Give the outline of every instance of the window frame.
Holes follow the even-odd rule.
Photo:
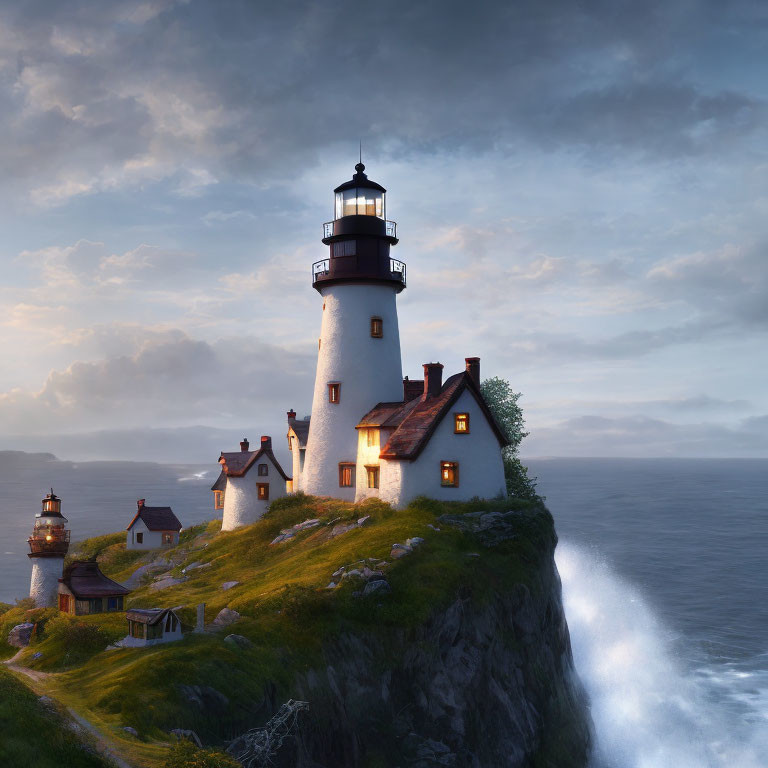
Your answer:
[[[459,434],[463,435],[470,434],[470,414],[467,412],[454,412],[454,434]],[[466,430],[459,429],[459,423],[463,416],[466,426]]]
[[[380,489],[380,465],[365,465],[366,472],[367,486],[370,489]],[[372,477],[374,481],[372,485]]]
[[[269,476],[269,467],[268,463],[263,462],[258,464],[257,469],[257,476],[262,477]]]
[[[269,483],[256,483],[257,491],[257,500],[262,501],[269,501]]]
[[[356,484],[356,464],[353,462],[339,462],[338,468],[339,470],[339,488],[354,488]],[[344,482],[344,474],[347,470],[349,471],[350,480],[349,484]]]
[[[224,508],[225,490],[214,490],[214,510],[223,510]]]
[[[366,430],[366,447],[376,447],[381,445],[380,436],[380,428],[368,427]]]
[[[340,392],[341,382],[328,382],[328,399],[329,403],[336,405],[340,403]]]
[[[136,543],[139,544],[143,544],[143,537],[144,533],[143,531],[141,532],[136,532]]]
[[[383,319],[379,316],[372,316],[370,319],[370,336],[373,338],[383,338]]]
[[[459,488],[459,462],[455,461],[441,460],[439,465],[440,475],[440,486],[446,488]],[[446,481],[443,476],[443,473],[446,468],[453,473],[452,482]]]

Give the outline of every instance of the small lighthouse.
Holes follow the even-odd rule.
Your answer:
[[[312,266],[312,286],[322,295],[323,309],[311,419],[301,480],[301,488],[312,495],[329,495],[354,501],[356,487],[342,479],[344,468],[355,464],[359,440],[355,429],[361,417],[375,402],[403,400],[403,382],[396,296],[406,287],[406,268],[404,263],[390,257],[390,248],[398,243],[395,222],[386,219],[386,189],[367,177],[364,164],[358,163],[353,178],[335,189],[334,220],[324,224],[323,243],[329,247],[329,255]]]
[[[34,599],[36,607],[55,606],[57,598],[58,583],[63,574],[63,563],[69,547],[70,531],[65,526],[68,521],[61,513],[61,500],[52,490],[42,501],[42,509],[36,516],[32,534],[28,540],[30,551],[27,556],[32,559],[32,570],[30,590],[30,597]]]

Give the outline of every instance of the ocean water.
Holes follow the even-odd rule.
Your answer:
[[[556,459],[528,461],[555,518],[560,540],[556,554],[576,666],[589,694],[596,728],[595,768],[765,768],[768,764],[768,460],[713,460]]]
[[[596,728],[595,768],[768,768],[768,460],[539,459],[527,461],[555,517],[560,540],[556,555],[576,665],[589,695]],[[62,499],[75,539],[118,530],[130,523],[138,497],[150,504],[170,504],[186,526],[215,516],[209,489],[218,467],[118,462],[78,463],[0,453],[0,600],[9,601],[28,593],[30,568],[25,546],[39,503],[51,485]]]

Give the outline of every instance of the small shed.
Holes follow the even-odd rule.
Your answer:
[[[58,602],[60,611],[74,615],[83,615],[106,612],[122,611],[124,607],[124,597],[131,591],[104,575],[95,560],[76,561],[65,567],[63,575],[58,584]]]
[[[134,550],[138,549],[145,550],[176,546],[179,542],[179,533],[182,529],[182,525],[169,506],[146,506],[144,498],[137,501],[137,512],[127,528],[126,548]]]
[[[171,609],[152,608],[154,609],[131,609],[126,614],[128,625],[128,635],[119,643],[123,647],[142,647],[175,641],[182,638],[181,623],[176,613]]]

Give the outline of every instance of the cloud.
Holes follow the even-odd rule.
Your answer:
[[[659,457],[670,456],[700,458],[709,457],[768,457],[768,416],[746,419],[736,425],[703,422],[695,424],[679,424],[640,416],[612,418],[594,415],[584,415],[565,420],[553,426],[533,428],[522,447],[526,456],[596,456]]]
[[[139,423],[149,426],[174,426],[197,422],[219,427],[258,421],[257,416],[279,413],[302,403],[306,409],[314,357],[272,345],[251,337],[223,339],[211,344],[175,332],[147,339],[135,353],[111,357],[94,362],[76,362],[64,370],[52,370],[40,391],[33,393],[17,389],[0,393],[0,430],[8,433],[58,431],[83,431],[99,428],[125,428]]]

